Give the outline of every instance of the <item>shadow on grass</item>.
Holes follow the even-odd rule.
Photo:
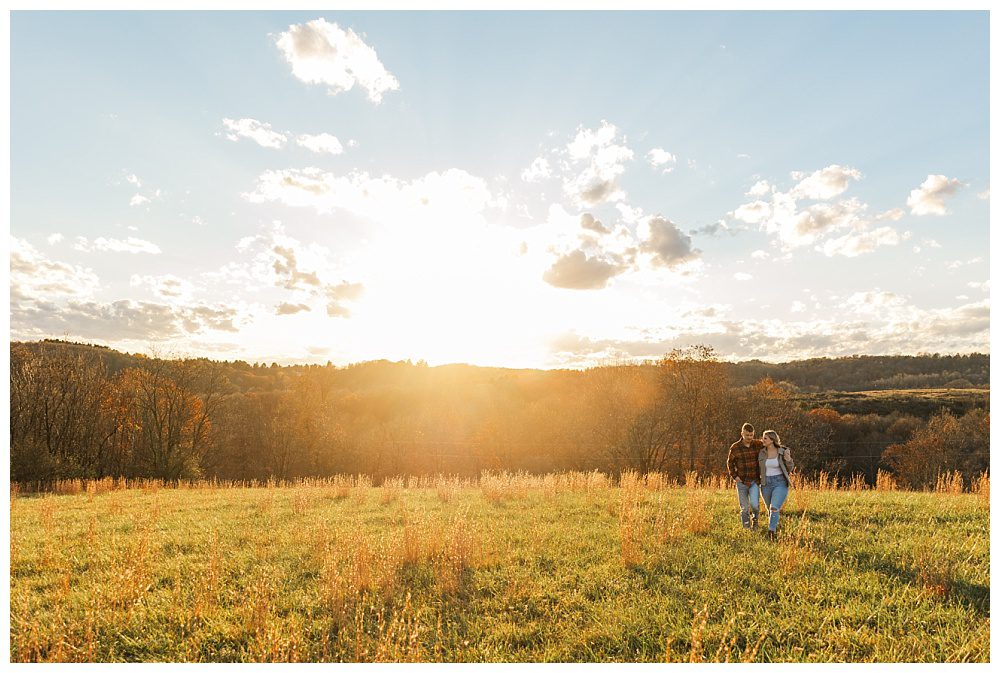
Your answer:
[[[989,586],[960,580],[949,580],[944,600],[956,601],[964,607],[973,611],[980,617],[990,619],[990,607],[989,603],[990,593]],[[861,568],[871,569],[889,578],[918,587],[925,586],[916,570],[898,564],[884,557],[877,556],[866,552],[859,552],[851,555],[850,560]]]

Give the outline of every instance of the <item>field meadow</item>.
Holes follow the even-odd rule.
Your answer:
[[[740,528],[735,493],[723,480],[671,482],[659,475],[626,473],[618,481],[596,472],[543,475],[483,473],[477,481],[447,477],[391,479],[376,488],[365,476],[247,487],[200,482],[168,488],[153,482],[76,482],[46,495],[11,491],[11,661],[19,662],[461,661],[465,662],[989,662],[989,480],[981,477],[970,494],[954,480],[941,479],[935,492],[901,492],[884,476],[876,488],[832,488],[827,480],[797,481],[783,513],[779,541]]]

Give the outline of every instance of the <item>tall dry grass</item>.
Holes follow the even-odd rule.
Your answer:
[[[708,532],[712,526],[708,510],[708,499],[706,490],[699,487],[698,473],[690,472],[685,477],[684,499],[685,501],[683,513],[684,528],[688,532],[694,534],[703,534]]]
[[[990,499],[990,479],[988,471],[984,471],[972,479],[972,492],[979,496],[979,501],[988,508]]]
[[[393,502],[398,501],[407,483],[405,477],[395,477],[384,480],[379,490],[379,496],[378,500],[379,504],[384,506]]]
[[[741,615],[733,615],[718,638],[718,645],[711,654],[707,642],[708,620],[709,607],[705,605],[693,614],[689,639],[690,647],[686,657],[675,657],[673,651],[673,639],[668,639],[665,645],[665,663],[750,663],[756,660],[762,644],[769,634],[765,631],[754,641],[748,640],[741,653],[738,647],[739,631],[736,627]],[[734,652],[739,653],[739,657],[734,661],[733,656]]]
[[[338,475],[328,477],[254,480],[229,480],[207,479],[168,481],[149,479],[104,478],[91,480],[72,479],[41,483],[10,483],[9,488],[12,500],[34,494],[65,495],[87,494],[91,496],[133,490],[155,493],[160,490],[208,490],[309,488],[315,496],[338,500],[354,496],[360,505],[374,492],[371,475]],[[450,476],[399,476],[386,479],[379,491],[379,503],[386,504],[396,501],[403,490],[435,489],[443,501],[448,501],[456,492],[477,482],[486,499],[493,502],[526,498],[531,490],[551,498],[563,493],[580,492],[597,495],[617,485],[609,474],[596,470],[589,472],[572,471],[537,475],[522,471],[516,472],[485,470],[474,480]],[[823,471],[808,477],[799,472],[791,473],[792,488],[825,491],[899,490],[900,486],[891,473],[879,469],[875,486],[869,486],[861,474],[842,479]],[[667,475],[655,471],[636,476],[644,490],[655,491],[686,485],[693,480],[699,487],[709,490],[725,490],[731,487],[729,475],[685,473],[678,482]],[[957,471],[940,472],[930,489],[936,492],[958,493],[957,483],[965,478]],[[971,477],[971,491],[977,492],[975,484],[983,479],[981,474]]]
[[[898,490],[898,485],[894,477],[889,473],[881,469],[878,469],[876,477],[876,490],[884,492],[894,491]]]
[[[628,566],[640,565],[643,559],[642,546],[644,535],[641,510],[645,485],[645,481],[636,471],[626,470],[619,477],[620,498],[618,518],[619,526],[619,537],[622,562]]]
[[[933,490],[937,493],[941,493],[960,494],[964,492],[964,479],[961,473],[956,471],[945,471],[937,475],[936,481]]]

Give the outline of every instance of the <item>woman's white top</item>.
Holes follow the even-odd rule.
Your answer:
[[[775,476],[783,474],[780,467],[778,456],[773,458],[767,458],[765,461],[765,472],[766,476]]]

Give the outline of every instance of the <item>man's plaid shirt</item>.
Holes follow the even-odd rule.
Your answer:
[[[764,444],[758,439],[751,440],[750,446],[744,446],[742,439],[731,445],[727,460],[727,467],[730,475],[733,479],[740,478],[743,483],[760,483],[760,470],[758,461],[759,453]]]

